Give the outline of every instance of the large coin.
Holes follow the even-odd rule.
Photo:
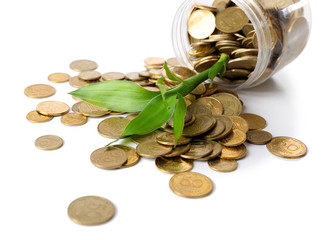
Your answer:
[[[178,157],[170,158],[158,157],[155,161],[155,163],[158,169],[166,173],[173,174],[190,171],[193,167],[193,162],[188,160],[184,160]]]
[[[104,137],[116,139],[120,137],[124,131],[127,125],[129,124],[130,120],[126,118],[120,117],[110,117],[112,118],[108,118],[100,122],[98,126],[98,132]]]
[[[279,157],[292,159],[297,158],[304,156],[307,152],[307,148],[305,144],[299,140],[295,139],[296,138],[284,137],[274,137],[267,145],[268,150],[273,154]]]
[[[59,116],[64,114],[68,112],[69,110],[69,106],[66,104],[62,102],[58,101],[45,101],[47,102],[42,102],[37,105],[36,110],[40,113],[44,115],[51,116]]]
[[[94,151],[90,156],[91,162],[97,167],[104,169],[114,169],[119,168],[124,164],[126,163],[127,159],[127,155],[125,151],[119,148],[112,146],[108,146],[110,147],[106,147],[100,148]]]
[[[176,194],[183,197],[192,198],[199,198],[204,197],[210,194],[213,190],[213,184],[211,180],[206,176],[202,174],[194,172],[186,172],[182,173],[179,173],[174,175],[170,180],[169,184],[172,191]]]
[[[240,8],[236,7],[229,7],[231,8],[227,8],[220,12],[216,15],[216,27],[221,31],[225,33],[235,33],[241,31],[244,26],[249,22],[249,18],[247,16]]]
[[[49,97],[55,94],[56,91],[55,88],[49,85],[45,84],[33,84],[35,85],[28,86],[24,91],[25,95],[31,98],[44,98]]]
[[[267,124],[266,120],[262,117],[256,114],[248,113],[244,113],[240,116],[246,120],[248,124],[249,130],[254,130],[263,129],[265,128]]]
[[[79,224],[84,225],[97,225],[102,224],[108,221],[113,217],[115,213],[115,209],[112,203],[108,200],[104,198],[96,196],[85,196],[75,200],[69,205],[68,210],[68,214],[72,221]]]
[[[218,100],[223,105],[224,111],[224,115],[231,116],[237,116],[241,114],[242,110],[242,104],[238,98],[231,94],[227,93],[217,93],[213,95],[212,96],[212,97]]]
[[[213,13],[211,11],[207,10],[196,10],[189,16],[187,25],[188,31],[188,32],[193,38],[198,39],[204,39],[211,35],[214,32],[215,28],[215,17]]]
[[[172,147],[170,146],[165,146],[153,141],[148,141],[150,142],[143,142],[138,144],[136,148],[137,153],[141,156],[143,157],[150,158],[156,158],[169,153],[172,151]]]
[[[35,140],[35,145],[38,149],[43,150],[55,150],[59,148],[63,145],[63,141],[60,137],[53,135],[45,135],[40,137]]]

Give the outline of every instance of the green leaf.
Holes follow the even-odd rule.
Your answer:
[[[161,95],[154,97],[137,117],[130,121],[120,138],[132,135],[143,135],[151,132],[159,128],[170,119],[173,113],[175,108],[176,98],[177,94],[169,96],[166,100],[168,106],[165,106],[164,101]]]
[[[229,57],[228,55],[223,53],[220,58],[210,69],[208,75],[208,77],[211,81],[210,87],[212,86],[213,80],[217,75],[218,74],[220,74],[220,78],[221,77],[225,74],[226,70],[226,66],[229,59]]]
[[[184,82],[183,81],[183,80],[174,75],[170,70],[168,66],[166,60],[164,63],[164,66],[163,66],[166,72],[167,77],[171,80],[174,81]]]
[[[187,106],[186,108],[186,103],[182,95],[181,94],[177,94],[178,101],[176,105],[173,119],[173,123],[175,140],[175,146],[173,147],[176,147],[178,140],[181,136],[184,128],[184,120],[186,112]]]
[[[163,100],[165,100],[165,96],[166,90],[167,90],[165,85],[163,83],[165,79],[166,78],[162,77],[158,79],[156,83],[156,85],[160,90],[160,92],[162,96]]]
[[[133,82],[122,80],[111,80],[108,81],[87,85],[77,90],[70,93],[72,95],[94,105],[114,111],[125,112],[137,112],[142,111],[152,98],[160,94],[159,92],[155,92],[149,91],[143,88],[137,84]]]

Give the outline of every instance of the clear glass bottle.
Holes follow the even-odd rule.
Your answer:
[[[252,23],[256,32],[258,44],[258,58],[256,66],[250,77],[243,83],[238,83],[234,84],[224,83],[225,87],[236,89],[248,88],[256,86],[266,81],[275,73],[294,60],[303,50],[309,38],[311,27],[311,10],[308,0],[232,0],[236,5],[244,11]],[[173,22],[172,35],[172,40],[174,49],[176,56],[180,63],[193,69],[193,64],[189,57],[188,53],[191,48],[188,35],[187,26],[187,21],[195,2],[208,6],[212,6],[213,0],[185,0],[178,10]]]

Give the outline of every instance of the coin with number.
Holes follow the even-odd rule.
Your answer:
[[[36,139],[35,144],[36,147],[41,150],[54,150],[58,149],[63,145],[63,141],[60,137],[53,135],[45,135]]]
[[[86,196],[77,199],[70,203],[68,207],[68,214],[71,220],[77,224],[86,225],[97,225],[102,224],[107,222],[114,216],[115,212],[115,208],[111,201],[108,200],[108,199],[96,196]]]
[[[115,169],[119,168],[124,164],[125,164],[128,158],[126,153],[123,149],[112,146],[108,146],[110,147],[106,147],[100,148],[96,150],[90,155],[90,159],[93,164],[97,167],[104,169]]]
[[[176,194],[183,197],[190,198],[199,198],[204,197],[210,194],[213,190],[213,184],[211,180],[206,176],[202,174],[194,172],[186,172],[182,173],[179,173],[174,175],[170,180],[169,184],[172,191]]]
[[[268,150],[273,154],[279,157],[292,159],[302,157],[307,154],[307,148],[305,144],[299,140],[294,138],[288,137],[274,137],[267,145]]]

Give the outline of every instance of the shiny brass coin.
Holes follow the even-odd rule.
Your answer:
[[[61,117],[61,123],[67,126],[79,126],[84,125],[87,121],[87,117],[81,114],[77,113],[67,113]]]
[[[208,131],[214,127],[216,123],[216,119],[213,116],[209,115],[198,115],[200,116],[196,116],[196,118],[195,122],[191,125],[183,129],[183,136],[192,137],[198,136]]]
[[[140,157],[137,153],[135,149],[129,146],[123,145],[113,145],[113,147],[119,148],[123,150],[127,155],[127,161],[119,168],[124,168],[131,167],[135,165],[139,162],[140,158]]]
[[[71,108],[73,112],[77,113],[81,113],[79,111],[79,105],[83,102],[81,101],[79,102],[78,102],[72,105],[72,108]]]
[[[214,94],[218,87],[218,85],[214,83],[213,83],[211,87],[210,88],[210,84],[204,84],[206,89],[205,93],[202,95],[203,97],[212,95],[213,94]]]
[[[245,133],[247,133],[249,129],[247,121],[243,118],[239,116],[229,116],[229,117],[232,121],[232,129],[238,129],[244,132]]]
[[[49,97],[55,94],[56,91],[55,88],[49,85],[45,84],[33,84],[35,85],[31,85],[26,88],[25,88],[24,92],[27,97],[34,98],[44,98]]]
[[[126,75],[122,73],[118,72],[109,72],[105,73],[101,75],[102,79],[102,80],[106,81],[111,80],[121,80],[125,79]]]
[[[141,86],[150,86],[152,83],[148,80],[142,80],[140,81],[135,81],[135,83]]]
[[[79,88],[90,84],[94,82],[94,81],[89,82],[88,80],[88,82],[80,79],[79,78],[78,76],[73,76],[75,77],[71,77],[69,81],[69,83],[72,87],[77,88]]]
[[[244,158],[246,156],[247,150],[246,146],[244,144],[234,147],[227,147],[223,146],[221,154],[221,159],[236,160],[238,160]]]
[[[184,118],[184,121],[185,125],[183,126],[186,126],[186,123],[191,121],[193,118],[193,114],[190,112],[188,111],[187,110]],[[166,123],[170,126],[173,127],[174,123],[173,117]],[[195,119],[194,120],[195,122]]]
[[[165,146],[158,143],[154,141],[151,141],[147,142],[143,142],[138,144],[136,148],[137,153],[141,156],[143,157],[150,158],[156,158],[169,153],[172,151],[172,147],[170,146]]]
[[[229,147],[233,147],[238,146],[242,144],[246,141],[246,134],[241,130],[237,129],[233,129],[226,137],[220,140],[220,143],[224,146]]]
[[[139,74],[139,76],[146,78],[149,78],[150,76],[150,75],[149,71],[140,71]]]
[[[75,200],[69,205],[68,210],[68,215],[72,221],[78,224],[85,225],[97,225],[105,223],[109,221],[113,217],[115,213],[115,209],[112,203],[108,200],[104,198],[96,196],[85,196]]]
[[[132,81],[137,81],[146,80],[146,77],[142,77],[139,73],[140,72],[131,72],[126,74],[126,78]]]
[[[194,141],[191,143],[191,147],[189,151],[181,155],[182,158],[196,160],[199,158],[201,158],[210,154],[213,150],[213,145],[210,141],[202,140],[197,140],[199,141]]]
[[[257,56],[258,54],[258,49],[247,49],[241,48],[239,49],[238,49],[232,52],[231,55],[232,58],[239,58],[245,56]]]
[[[252,43],[253,40],[252,37],[247,37],[243,39],[241,43],[242,46],[245,47],[251,43]]]
[[[261,145],[266,144],[272,140],[272,134],[268,132],[261,130],[252,130],[247,133],[247,141],[253,144],[257,144]]]
[[[152,69],[148,72],[150,72],[150,77],[156,79],[157,79],[161,77],[162,77],[162,73],[161,69]]]
[[[204,138],[206,139],[210,139],[214,138],[215,140],[215,138],[223,133],[225,129],[225,125],[224,122],[218,119],[217,120],[216,124],[213,129],[203,135]]]
[[[199,161],[207,161],[213,159],[214,159],[221,154],[222,150],[222,146],[221,144],[214,141],[209,141],[212,143],[213,147],[213,148],[212,152],[208,155],[204,157],[196,159]]]
[[[211,35],[214,32],[215,28],[215,17],[213,13],[211,11],[207,10],[197,10],[192,12],[188,19],[187,26],[188,33],[194,38],[197,39],[204,39]]]
[[[244,25],[242,29],[243,34],[246,36],[248,35],[248,33],[254,30],[254,27],[252,23],[248,23]]]
[[[262,117],[256,114],[248,113],[244,113],[240,115],[243,118],[247,121],[249,128],[249,130],[254,130],[263,129],[265,128],[267,124],[265,119]]]
[[[198,73],[199,71],[199,73],[204,71],[208,69],[214,65],[218,60],[218,58],[214,57],[212,58],[201,61],[197,63],[195,63],[194,68]]]
[[[224,110],[222,105],[218,99],[210,97],[203,97],[198,99],[197,98],[197,102],[199,102],[205,104],[210,107],[212,115],[222,115]]]
[[[219,131],[216,131],[216,128],[209,132],[205,134],[206,139],[214,140],[218,140],[223,138],[229,134],[232,130],[232,121],[227,116],[221,115],[215,115],[216,120],[219,121],[224,124],[224,130],[222,133],[218,134]]]
[[[162,133],[158,134],[156,138],[157,142],[163,145],[175,146],[175,138],[174,134],[169,133],[165,132],[166,133]],[[193,139],[182,136],[178,139],[177,145],[185,145],[191,142],[191,140]]]
[[[81,102],[78,109],[80,113],[86,116],[91,117],[99,117],[104,116],[110,113],[110,111],[106,109],[96,106],[86,102]]]
[[[224,113],[222,114],[229,116],[236,116],[241,114],[242,110],[242,104],[238,98],[231,94],[227,93],[216,93],[211,96],[212,97],[220,101],[224,109]]]
[[[201,95],[205,93],[206,89],[206,88],[203,83],[200,84],[190,93],[196,95]]]
[[[122,117],[110,117],[100,122],[98,126],[98,133],[104,137],[115,139],[117,139],[121,136],[129,122],[130,122],[130,120]]]
[[[154,69],[162,69],[163,67],[163,65],[145,65],[144,68],[145,66],[146,70],[149,70],[147,71]]]
[[[198,44],[194,44],[194,48],[193,45],[189,52],[189,54],[190,56],[203,57],[208,55],[214,52],[215,52],[216,48],[213,46],[209,44],[202,42]]]
[[[247,16],[240,8],[236,7],[229,7],[220,12],[216,15],[216,27],[221,31],[225,33],[233,33],[238,32],[249,22],[249,18]]]
[[[213,190],[213,184],[211,180],[206,176],[202,174],[194,172],[186,172],[182,173],[179,173],[174,175],[170,180],[169,184],[172,191],[176,194],[183,197],[190,198],[199,198],[204,197],[210,194]]]
[[[152,141],[156,142],[156,138],[159,133],[158,131],[154,131],[154,132],[149,133],[145,135],[131,135],[130,137],[134,143],[138,144],[140,143]]]
[[[84,72],[80,72],[79,77],[78,75],[79,79],[86,81],[90,81],[99,80],[101,76],[101,74],[99,72],[95,71],[82,71]]]
[[[195,8],[199,9],[208,10],[212,12],[216,12],[219,10],[215,8],[210,6],[203,5],[199,3],[195,2],[194,5]]]
[[[209,105],[203,102],[199,101],[194,101],[189,107],[188,105],[187,111],[196,116],[203,115],[212,115],[212,107]]]
[[[171,174],[175,174],[190,171],[193,167],[193,162],[188,160],[184,160],[178,157],[170,158],[158,157],[157,159],[156,157],[155,163],[158,169],[163,172]]]
[[[230,69],[225,72],[224,77],[231,79],[247,79],[249,74],[252,73],[248,70],[244,69]]]
[[[238,47],[242,46],[240,45],[242,44],[237,41],[233,40],[220,40],[222,41],[218,41],[215,45],[216,48],[218,49],[222,47],[231,46]]]
[[[177,66],[180,65],[180,64],[177,59],[178,58],[168,58],[166,61],[169,67]]]
[[[43,150],[54,150],[58,149],[63,145],[63,141],[60,137],[53,135],[45,135],[40,137],[35,140],[35,145],[38,149]]]
[[[108,146],[110,147],[106,147],[100,148],[91,153],[90,158],[91,161],[96,167],[104,169],[115,169],[119,168],[124,164],[125,164],[127,160],[127,156],[126,152],[122,149],[112,146]]]
[[[232,59],[230,60],[227,65],[227,69],[235,69],[233,68],[242,69],[246,69],[252,71],[255,69],[257,61],[257,57],[255,56],[245,56],[240,58]]]
[[[217,50],[219,50],[219,52],[224,53],[229,55],[234,51],[237,49],[238,49],[238,47],[232,46],[223,46],[225,47],[221,47]]]
[[[209,36],[209,39],[215,42],[221,41],[224,40],[234,40],[235,38],[236,37],[232,34],[226,34],[222,33],[224,34],[216,34]]]
[[[214,0],[213,5],[212,3],[212,7],[218,9],[220,11],[224,10],[231,2],[230,0]]]
[[[182,79],[183,80],[184,80],[191,77],[195,76],[197,74],[194,71],[188,68],[181,66],[175,66],[171,69],[173,74],[178,77]]]
[[[28,121],[35,123],[40,123],[47,122],[51,120],[52,120],[53,117],[49,116],[46,116],[41,114],[35,110],[34,110],[30,112],[29,112],[26,117]]]
[[[236,170],[238,166],[238,164],[236,160],[229,160],[217,158],[218,159],[209,160],[208,163],[209,167],[214,170],[220,172],[230,172]]]
[[[283,137],[273,137],[271,141],[267,144],[267,149],[274,155],[279,157],[292,159],[299,158],[305,156],[307,152],[307,148],[305,144],[299,140],[294,138],[286,137],[281,136]]]
[[[57,83],[61,83],[68,82],[70,78],[70,75],[69,75],[65,73],[52,73],[54,74],[50,74],[48,77],[48,79],[50,82]]]
[[[189,151],[191,147],[191,146],[190,142],[189,144],[178,146],[177,146],[169,153],[162,156],[164,157],[176,157],[181,155]]]
[[[36,110],[40,113],[44,115],[51,116],[59,116],[64,114],[68,112],[69,110],[69,106],[66,104],[62,102],[56,101],[47,101],[39,103],[36,107]]]
[[[73,70],[78,72],[89,71],[97,69],[98,65],[94,61],[88,60],[75,60],[77,61],[73,61],[70,65],[70,68]]]
[[[163,58],[157,57],[148,57],[147,59],[146,57],[144,61],[146,65],[163,65],[165,61]]]
[[[191,120],[185,123],[184,124],[184,128],[189,126],[193,124],[194,124],[194,123],[196,119],[195,115],[192,115],[191,119],[189,119]]]
[[[161,90],[157,87],[149,86],[145,86],[142,88],[146,88],[144,89],[155,92],[159,92]]]

